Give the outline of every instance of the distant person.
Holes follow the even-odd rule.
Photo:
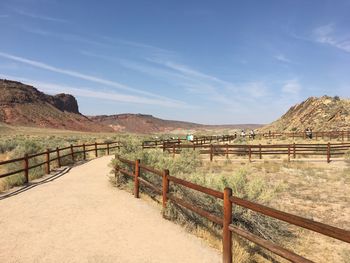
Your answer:
[[[255,133],[253,129],[250,131],[250,136],[254,141],[255,137]]]
[[[246,134],[244,130],[242,130],[241,133],[241,137],[244,138],[245,138]]]
[[[306,137],[310,139],[312,139],[312,130],[309,128],[308,127],[305,131]]]
[[[238,138],[237,137],[237,132],[235,132],[234,135],[234,139]]]

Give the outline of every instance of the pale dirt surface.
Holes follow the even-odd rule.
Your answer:
[[[42,184],[19,194],[0,201],[0,262],[146,262],[221,262],[221,254],[216,250],[207,246],[203,241],[188,233],[178,225],[163,219],[159,209],[140,199],[136,199],[129,193],[113,188],[107,177],[110,169],[108,165],[112,157],[105,156],[73,168],[70,172],[50,182]]]

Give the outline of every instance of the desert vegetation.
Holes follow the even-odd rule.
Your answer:
[[[270,160],[249,163],[248,161],[237,162],[230,159],[215,160],[211,162],[200,157],[198,151],[190,149],[185,150],[175,157],[158,149],[143,150],[139,147],[140,139],[130,137],[124,139],[122,148],[119,153],[122,157],[131,160],[140,159],[142,163],[161,170],[167,168],[173,176],[221,191],[227,186],[233,189],[234,195],[287,212],[349,230],[350,213],[348,205],[349,201],[348,193],[350,189],[349,162],[318,163],[295,161],[291,163],[284,161],[277,162]],[[264,238],[282,245],[316,262],[347,262],[349,251],[348,244],[294,227],[247,210],[239,207],[234,207],[234,223]],[[173,220],[200,236],[204,237],[214,246],[220,247],[220,228],[197,215],[171,203],[163,213],[166,218]],[[248,242],[235,237],[235,256],[239,258],[241,262],[261,262],[282,260]],[[217,199],[177,186],[170,190],[178,196],[182,197],[199,207],[204,208],[221,217],[222,205]],[[133,183],[126,177],[118,175],[115,183],[119,187],[131,191]],[[161,178],[143,171],[142,177],[161,188]],[[157,195],[148,188],[140,186],[145,198],[151,198],[159,203]],[[114,159],[113,165],[123,165]],[[323,247],[322,251],[317,247]]]
[[[56,149],[56,147],[62,148],[72,144],[75,145],[83,143],[102,142],[106,142],[117,141],[120,136],[111,134],[89,133],[81,133],[65,131],[66,132],[58,132],[52,129],[52,134],[39,129],[29,129],[29,132],[24,132],[19,128],[12,134],[2,134],[0,140],[0,161],[8,160],[22,157],[26,154],[33,154],[43,152],[47,149]],[[23,173],[20,173],[0,179],[0,192],[7,190],[15,186],[19,186],[23,184],[25,180]],[[18,170],[23,168],[23,162],[16,162],[0,166],[0,172],[3,173]],[[29,175],[30,180],[33,180],[42,177],[45,173],[43,165],[30,170]],[[40,156],[38,157],[32,158],[28,161],[30,166],[44,162],[45,156]],[[72,163],[71,159],[69,156],[61,158],[61,165],[71,165]],[[82,154],[75,154],[76,160],[82,160]],[[51,153],[53,159],[56,157],[56,153]],[[56,168],[56,163],[52,162],[52,167]],[[94,154],[91,152],[86,154],[88,159],[90,154]]]

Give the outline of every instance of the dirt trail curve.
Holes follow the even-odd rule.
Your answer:
[[[110,169],[107,165],[113,157],[105,156],[73,168],[66,174],[53,181],[38,186],[14,196],[0,200],[0,262],[104,262],[220,262],[221,256],[217,251],[207,246],[199,239],[187,233],[179,226],[162,218],[159,209],[144,201],[134,198],[129,193],[115,189],[110,184],[107,177]]]

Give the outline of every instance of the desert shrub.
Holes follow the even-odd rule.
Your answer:
[[[14,140],[8,140],[4,141],[1,141],[0,144],[0,153],[5,153],[11,151],[16,148],[17,144],[18,143]]]
[[[274,189],[268,185],[260,177],[251,177],[247,168],[242,168],[235,172],[222,174],[201,169],[201,161],[199,152],[192,149],[185,149],[178,155],[174,158],[169,154],[158,149],[142,150],[139,141],[132,139],[129,144],[125,141],[126,145],[120,151],[120,156],[130,160],[140,159],[142,163],[160,170],[165,168],[169,169],[171,175],[204,186],[221,191],[226,187],[232,188],[235,196],[259,203],[266,203],[273,197]],[[289,235],[287,229],[280,225],[275,220],[236,206],[234,214],[234,219],[233,223],[253,233],[268,239],[278,240],[281,236],[285,237]],[[183,199],[192,204],[220,217],[223,217],[222,200],[212,197],[191,189],[170,183],[170,192],[176,196]],[[214,234],[220,234],[219,227],[200,216],[169,201],[169,204],[163,213],[166,217],[190,228],[194,228],[198,227],[205,228]],[[162,177],[144,172],[143,172],[140,176],[155,185],[161,190]],[[133,189],[133,182],[131,178],[118,175],[117,182],[118,187]],[[157,197],[155,193],[141,184],[141,191],[153,197]],[[127,166],[116,160],[113,160],[112,165],[117,165],[127,169]]]

